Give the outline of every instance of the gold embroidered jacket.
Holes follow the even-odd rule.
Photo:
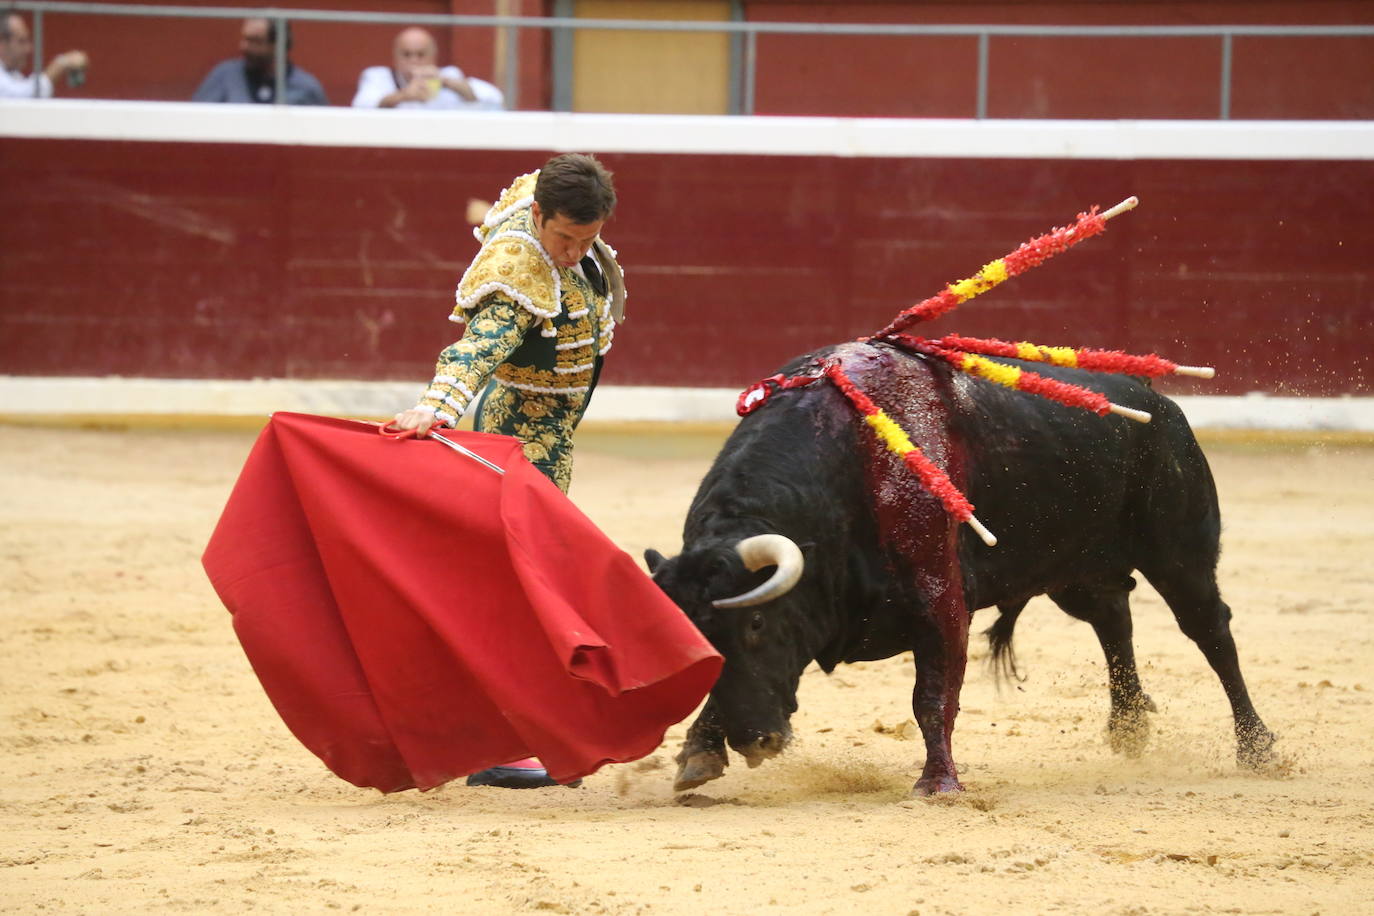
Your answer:
[[[597,359],[611,348],[615,325],[610,296],[600,296],[577,270],[557,267],[539,242],[531,211],[537,171],[520,177],[505,190],[475,233],[483,245],[457,286],[455,308],[449,320],[468,324],[463,338],[440,353],[434,379],[418,405],[431,410],[442,421],[452,425],[492,377],[504,385],[527,392],[555,395],[578,395],[592,390]],[[620,277],[613,250],[603,243],[595,246],[606,276]]]

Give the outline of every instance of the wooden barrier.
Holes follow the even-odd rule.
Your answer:
[[[1138,194],[1142,206],[1097,240],[929,325],[927,331],[1164,353],[1181,362],[1217,367],[1216,379],[1160,382],[1176,394],[1368,395],[1374,332],[1368,253],[1374,249],[1374,127],[1354,123],[1004,122],[690,118],[524,114],[448,119],[397,113],[266,111],[246,107],[21,102],[0,109],[0,170],[5,176],[5,218],[0,223],[0,374],[77,377],[422,379],[459,328],[447,321],[454,283],[476,247],[464,218],[470,198],[492,199],[515,174],[538,166],[553,148],[595,150],[615,172],[622,204],[604,234],[622,253],[631,298],[604,380],[611,385],[742,388],[809,348],[871,332],[903,308],[1050,225],[1070,222],[1081,207]]]

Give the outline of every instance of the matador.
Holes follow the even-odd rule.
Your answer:
[[[482,247],[458,284],[452,320],[467,324],[464,336],[441,352],[433,379],[416,408],[397,415],[397,425],[426,431],[431,423],[453,425],[470,407],[475,410],[474,429],[520,438],[526,458],[566,492],[572,475],[572,434],[585,412],[618,323],[623,317],[624,283],[614,250],[600,239],[600,230],[616,202],[609,174],[593,157],[570,154],[551,158],[541,170],[520,176],[502,193],[475,232]]]

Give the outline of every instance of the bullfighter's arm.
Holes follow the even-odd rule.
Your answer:
[[[526,334],[541,319],[529,310],[499,294],[493,294],[483,301],[483,307],[472,317],[462,338],[442,351],[436,366],[434,379],[414,409],[429,412],[440,422],[451,425],[462,415],[477,393],[481,391],[494,371],[510,356],[523,340]]]

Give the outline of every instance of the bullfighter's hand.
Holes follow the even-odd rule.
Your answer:
[[[423,437],[427,436],[431,427],[435,425],[436,419],[433,413],[420,408],[412,408],[396,414],[393,422],[394,426],[402,430],[415,429],[417,437]]]

